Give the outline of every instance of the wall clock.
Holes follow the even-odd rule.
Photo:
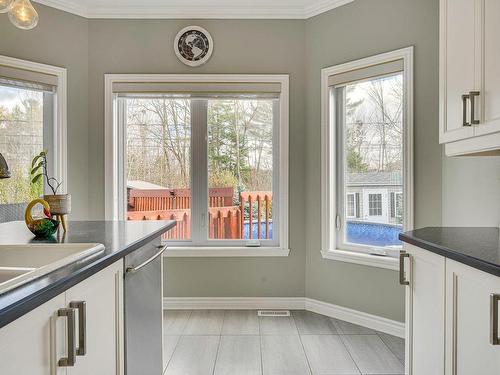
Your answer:
[[[180,61],[189,66],[194,67],[199,66],[207,62],[211,56],[213,51],[213,39],[208,31],[198,26],[189,26],[179,31],[175,38],[174,47],[175,52]]]

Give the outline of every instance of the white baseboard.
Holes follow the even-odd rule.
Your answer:
[[[305,310],[311,311],[320,314],[352,323],[392,335],[404,338],[405,336],[405,324],[401,322],[389,319],[352,309],[312,299],[306,298],[305,301]]]
[[[181,309],[192,310],[215,309],[276,309],[307,310],[327,316],[363,326],[385,333],[404,338],[405,334],[405,327],[404,323],[344,307],[312,299],[300,297],[163,297],[163,308],[166,310],[176,310]]]
[[[292,309],[303,310],[305,306],[304,298],[300,297],[219,297],[163,297],[163,308],[169,310],[185,309],[189,310],[212,309]]]

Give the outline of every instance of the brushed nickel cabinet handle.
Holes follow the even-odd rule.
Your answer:
[[[76,351],[76,355],[81,356],[86,355],[87,348],[86,331],[86,301],[74,301],[70,303],[70,307],[78,310],[78,326],[79,334],[78,343],[78,347]]]
[[[500,294],[491,294],[490,299],[490,332],[491,334],[490,341],[492,345],[500,345],[499,328],[499,322],[498,315],[499,311],[498,309],[500,298]]]
[[[461,96],[462,100],[462,126],[465,127],[471,126],[471,124],[467,122],[467,100],[471,98],[470,97],[469,94],[465,94]]]
[[[479,96],[481,92],[477,91],[472,91],[470,92],[469,93],[469,97],[471,105],[471,125],[477,125],[481,122],[479,120],[475,120],[475,97]]]
[[[157,248],[161,249],[150,258],[142,263],[136,266],[128,266],[125,271],[127,273],[134,273],[138,271],[147,265],[152,262],[157,258],[167,249],[167,245],[163,245],[159,245]]]
[[[405,280],[404,265],[404,258],[409,258],[410,256],[411,255],[405,252],[406,251],[402,251],[400,252],[399,263],[399,283],[402,285],[408,285],[410,284],[409,281]]]
[[[67,357],[60,358],[57,364],[61,367],[72,367],[75,365],[76,357],[76,350],[75,337],[76,333],[75,316],[75,310],[72,308],[63,308],[58,310],[58,317],[66,317],[67,321]]]

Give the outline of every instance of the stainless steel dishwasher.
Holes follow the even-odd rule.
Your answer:
[[[162,364],[163,326],[162,295],[162,255],[166,248],[159,238],[125,257],[124,296],[125,330],[125,375],[161,375],[163,368]]]

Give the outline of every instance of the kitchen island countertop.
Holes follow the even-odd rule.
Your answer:
[[[418,229],[400,234],[399,237],[402,241],[427,250],[462,263],[485,272],[498,276],[500,276],[500,229],[495,227],[425,227],[427,228]]]
[[[0,328],[4,326],[82,281],[122,258],[158,237],[175,226],[175,221],[73,221],[68,223],[68,230],[65,234],[59,233],[49,240],[36,240],[23,222],[12,222],[0,224],[0,245],[48,243],[99,243],[105,245],[105,250],[97,255],[65,266],[57,270],[30,281],[16,288],[0,294]]]

